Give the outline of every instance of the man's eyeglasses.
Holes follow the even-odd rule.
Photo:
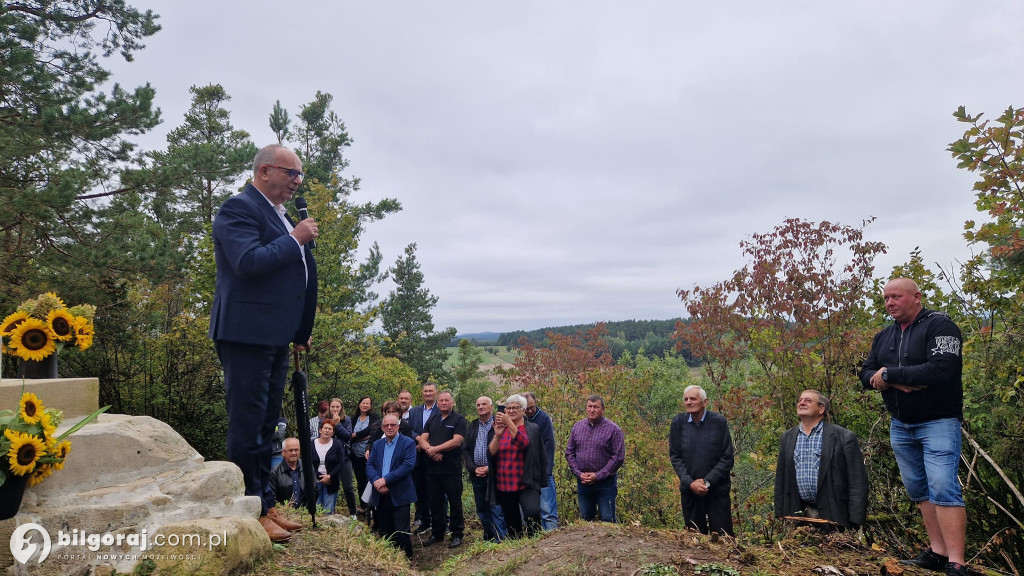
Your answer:
[[[808,398],[802,398],[798,399],[797,404],[798,405],[806,403],[815,403],[820,405],[822,403],[817,400],[818,399]]]
[[[284,172],[288,175],[289,179],[294,179],[298,178],[300,181],[304,179],[304,174],[301,170],[292,169],[274,165],[266,165],[270,167],[275,168]]]
[[[387,423],[380,425],[384,428],[397,427],[398,425],[399,424],[390,423]]]

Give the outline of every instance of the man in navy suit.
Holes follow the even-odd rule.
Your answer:
[[[228,418],[227,456],[243,473],[246,494],[262,498],[260,523],[273,541],[285,541],[302,526],[277,515],[270,485],[272,438],[280,414],[288,369],[290,344],[301,350],[309,347],[317,299],[317,273],[314,258],[307,244],[318,235],[317,225],[310,217],[295,224],[286,216],[283,203],[291,199],[303,179],[302,164],[295,152],[277,144],[262,148],[253,160],[254,179],[241,193],[224,201],[213,223],[213,237],[217,270],[215,298],[212,307],[209,332],[223,367]]]
[[[413,475],[413,479],[417,494],[416,513],[416,521],[420,523],[416,528],[417,535],[431,531],[431,516],[427,486],[427,465],[430,460],[420,448],[417,441],[417,462]],[[410,408],[408,412],[408,418],[414,441],[423,433],[424,426],[432,414],[436,410],[435,403],[437,395],[437,385],[432,382],[425,382],[422,387],[423,404]],[[447,524],[447,517],[438,520]]]
[[[377,523],[375,530],[383,537],[391,539],[402,549],[407,557],[411,559],[413,554],[410,530],[410,504],[416,500],[416,493],[411,474],[416,464],[416,443],[410,438],[398,433],[399,427],[399,418],[393,414],[386,414],[380,423],[385,437],[373,443],[366,467],[368,480],[373,486],[369,504],[375,508]]]

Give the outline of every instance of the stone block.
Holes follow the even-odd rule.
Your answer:
[[[63,411],[65,423],[77,421],[98,409],[99,383],[97,378],[78,378],[25,380],[18,378],[5,378],[0,381],[0,410],[16,408],[24,391],[34,393],[45,407],[57,408]]]
[[[273,547],[266,533],[254,518],[223,517],[202,519],[165,525],[157,533],[166,543],[147,552],[156,563],[159,574],[185,574],[226,575],[245,570],[251,563],[272,553]]]

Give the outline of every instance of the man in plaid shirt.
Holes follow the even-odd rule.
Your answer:
[[[594,394],[588,397],[586,410],[587,418],[579,421],[573,426],[565,451],[565,455],[570,468],[578,480],[578,501],[581,517],[585,520],[593,520],[599,511],[601,521],[616,523],[615,504],[617,496],[617,472],[624,462],[624,436],[620,426],[604,417],[605,405],[602,396]]]
[[[826,422],[830,404],[828,398],[814,390],[804,390],[797,401],[797,414],[801,423],[783,434],[777,462],[775,485],[775,517],[796,515],[828,520],[842,527],[853,528],[864,524],[866,517],[868,480],[863,458],[856,435],[843,427]]]

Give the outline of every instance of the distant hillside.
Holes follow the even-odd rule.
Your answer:
[[[459,341],[463,339],[467,339],[474,344],[495,344],[503,334],[495,332],[480,332],[476,333],[458,334],[451,342],[451,346],[457,346]]]
[[[675,350],[676,341],[672,338],[676,325],[680,318],[664,320],[630,320],[604,322],[608,332],[607,341],[613,357],[617,360],[623,352],[628,351],[634,356],[641,351],[648,356],[663,356],[667,352]],[[547,342],[547,333],[570,335],[594,328],[596,323],[551,327],[528,331],[517,331],[501,334],[495,343],[499,346],[518,346],[520,339],[524,337],[536,346],[544,346]],[[692,358],[689,348],[685,344],[679,354],[691,365],[700,365]]]

